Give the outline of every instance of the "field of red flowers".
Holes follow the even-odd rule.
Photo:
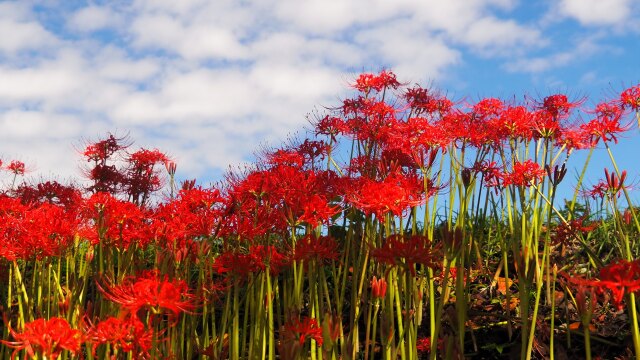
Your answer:
[[[137,149],[125,136],[109,135],[82,148],[85,164],[84,179],[76,184],[27,180],[23,162],[6,160],[0,164],[4,187],[0,189],[0,293],[2,320],[0,359],[19,358],[48,359],[374,359],[551,358],[640,358],[640,333],[636,295],[640,290],[640,216],[629,195],[632,176],[616,166],[614,150],[618,137],[640,123],[640,84],[592,107],[561,94],[519,102],[490,98],[474,102],[452,100],[436,90],[398,83],[394,74],[384,70],[377,74],[362,74],[352,83],[353,95],[325,113],[312,115],[313,134],[279,148],[261,151],[253,165],[229,174],[217,186],[196,186],[196,180],[176,182],[177,164],[159,150]],[[607,170],[589,168],[593,151],[606,152],[611,161]],[[585,184],[585,175],[602,171],[602,180],[592,186]],[[575,164],[570,159],[575,152],[587,152],[586,162]],[[557,196],[559,184],[570,182],[568,198]]]

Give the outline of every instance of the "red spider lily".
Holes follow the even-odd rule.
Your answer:
[[[609,103],[602,103],[597,106],[595,111],[598,117],[585,124],[581,125],[581,128],[592,137],[592,143],[595,145],[599,141],[607,142],[613,140],[616,144],[618,141],[616,134],[630,130],[630,125],[623,126],[619,123],[623,114],[619,107]]]
[[[640,111],[640,85],[636,85],[625,90],[621,93],[620,98],[620,102],[621,106],[630,108],[635,111]]]
[[[1,342],[10,347],[16,349],[11,356],[14,358],[17,352],[24,349],[30,357],[35,357],[37,353],[48,359],[57,359],[60,354],[65,350],[69,351],[74,354],[79,351],[84,338],[81,331],[71,328],[69,324],[65,319],[55,317],[48,320],[40,318],[25,324],[21,333],[17,333],[10,328],[10,332],[15,341],[10,341],[2,340]]]
[[[189,190],[181,190],[175,199],[157,207],[153,215],[150,230],[154,235],[155,242],[162,247],[170,250],[176,255],[182,250],[191,248],[191,242],[216,236],[221,224],[221,219],[223,215],[225,200],[217,189],[209,189],[197,187]]]
[[[504,108],[504,104],[501,99],[491,98],[487,98],[481,100],[473,106],[472,111],[474,116],[481,118],[485,120],[492,118],[496,118],[500,116]]]
[[[611,295],[611,299],[614,305],[620,310],[623,308],[622,303],[625,295],[640,291],[640,259],[632,261],[622,260],[614,261],[601,269],[599,275],[599,279],[586,279],[576,276],[563,275],[569,282],[583,288],[592,288],[600,292],[608,291]]]
[[[529,186],[541,180],[545,175],[545,170],[541,168],[539,164],[531,160],[527,160],[524,162],[514,162],[511,172],[506,172],[502,174],[503,182],[505,186],[511,185],[518,186]]]
[[[420,352],[430,352],[431,350],[431,339],[430,337],[427,337],[423,338],[417,339],[416,344],[416,349]]]
[[[13,173],[15,175],[24,175],[26,171],[25,164],[22,162],[17,160],[13,160],[6,166],[6,170]]]
[[[87,145],[84,149],[83,154],[87,161],[93,164],[91,168],[85,170],[85,176],[94,183],[87,190],[94,192],[108,192],[114,194],[120,190],[124,179],[124,174],[114,165],[108,162],[118,160],[118,154],[125,151],[130,145],[127,141],[126,137],[118,138],[111,133],[107,138]]]
[[[497,194],[499,192],[499,188],[503,186],[502,180],[502,176],[503,172],[501,167],[495,162],[490,162],[486,160],[484,161],[475,163],[472,169],[477,173],[482,173],[483,178],[485,183],[487,187],[491,187],[495,188]]]
[[[315,260],[317,264],[327,260],[336,260],[340,255],[338,244],[332,236],[321,236],[317,237],[312,235],[308,235],[296,242],[296,246],[292,256],[295,261],[308,261]]]
[[[247,277],[249,274],[264,271],[269,268],[271,274],[276,275],[291,263],[284,254],[280,253],[273,245],[254,245],[249,248],[248,254],[241,253],[236,251],[228,251],[223,253],[214,260],[213,269],[219,274],[234,274],[240,277],[240,279]]]
[[[299,222],[307,222],[311,227],[315,227],[321,224],[328,223],[331,217],[341,211],[341,206],[331,206],[324,197],[317,195],[312,195],[305,203],[303,208],[304,212],[298,219]]]
[[[334,144],[337,140],[337,136],[342,133],[346,130],[346,125],[343,119],[335,116],[328,115],[320,119],[319,119],[315,125],[315,131],[316,135],[320,135],[320,134],[328,136]]]
[[[127,316],[123,318],[110,317],[90,327],[86,331],[86,337],[88,341],[92,343],[92,351],[94,356],[98,346],[105,344],[109,344],[113,350],[121,350],[124,352],[136,351],[136,355],[145,358],[149,357],[149,352],[152,348],[154,333],[153,328],[145,329],[144,324],[135,317],[131,316]]]
[[[551,238],[552,242],[556,244],[565,244],[569,241],[574,239],[578,237],[579,235],[584,236],[598,227],[598,223],[593,223],[588,225],[584,225],[584,221],[586,220],[587,216],[580,217],[582,218],[572,220],[568,223],[561,223],[555,228],[554,233]]]
[[[534,114],[529,111],[525,106],[510,106],[501,111],[498,116],[490,120],[498,138],[507,138],[527,140],[532,139],[535,126],[535,121]]]
[[[55,205],[60,205],[69,210],[78,207],[81,201],[81,194],[79,190],[72,186],[63,185],[55,181],[46,181],[31,186],[24,184],[18,187],[15,191],[15,195],[21,199],[24,204],[32,204],[47,203]]]
[[[385,279],[383,278],[378,279],[376,278],[378,277],[374,276],[373,277],[370,284],[371,286],[372,296],[375,300],[376,299],[384,298],[386,294],[387,288],[387,283]]]
[[[401,84],[397,81],[396,76],[392,71],[382,70],[378,75],[370,74],[361,74],[356,81],[353,87],[359,91],[366,94],[373,90],[378,92],[388,88],[397,89]]]
[[[251,257],[252,261],[260,270],[264,271],[268,268],[272,276],[276,276],[286,267],[290,264],[289,259],[277,250],[275,246],[271,245],[256,245],[249,248],[249,254]]]
[[[107,281],[104,285],[97,283],[98,288],[107,300],[111,301],[118,304],[130,314],[138,314],[138,311],[148,309],[154,314],[169,314],[172,326],[176,323],[179,315],[183,312],[190,313],[197,308],[199,304],[195,296],[190,291],[185,281],[181,280],[169,280],[166,275],[162,276],[155,271],[145,272],[140,277],[130,277],[125,279],[122,284],[118,285],[111,284]]]
[[[101,163],[110,158],[117,153],[121,151],[126,149],[129,145],[125,143],[127,138],[116,138],[113,134],[109,134],[109,135],[106,139],[97,141],[97,142],[88,144],[82,154],[87,158],[87,161],[92,161],[96,163]]]
[[[151,240],[146,213],[133,203],[120,200],[107,193],[100,192],[92,195],[86,202],[83,207],[82,212],[83,216],[87,219],[90,226],[85,227],[82,232],[83,237],[87,238],[93,245],[99,244],[101,241],[104,245],[113,246],[122,251],[129,248],[133,244],[137,244],[142,247],[146,246]]]
[[[61,207],[45,203],[40,205],[30,206],[23,205],[20,200],[7,197],[0,197],[0,245],[0,256],[10,261],[20,259],[27,260],[35,258],[40,259],[53,256],[58,256],[68,249],[73,243],[78,227],[78,220],[74,212],[66,211]]]
[[[439,94],[435,93],[429,89],[423,88],[417,85],[412,88],[407,88],[402,96],[407,103],[407,104],[411,109],[413,115],[418,116],[422,114],[431,114],[438,113],[442,114],[447,113],[450,109],[450,107],[444,106],[443,97]]]
[[[571,110],[576,107],[582,104],[585,100],[580,100],[573,102],[569,102],[568,97],[563,94],[554,94],[544,98],[541,104],[539,104],[540,108],[548,113],[553,117],[557,119],[562,118],[568,116]]]
[[[160,189],[163,185],[163,180],[160,175],[159,171],[156,167],[156,165],[165,163],[170,160],[167,156],[156,149],[152,150],[142,149],[131,154],[127,159],[129,165],[124,172],[123,186],[125,192],[133,202],[139,205],[145,204],[152,193]]]
[[[568,127],[564,129],[560,135],[556,140],[556,146],[565,146],[567,150],[576,150],[592,148],[596,145],[593,140],[593,135],[589,130],[583,126],[578,127]]]
[[[381,182],[376,181],[366,178],[360,178],[352,182],[352,187],[348,189],[347,198],[347,202],[351,203],[368,215],[374,214],[379,221],[384,221],[386,213],[396,216],[401,216],[404,211],[411,207],[422,205],[426,200],[422,183],[418,178],[414,177],[403,176],[399,174],[394,174],[387,177]],[[434,193],[438,190],[434,189]]]
[[[405,237],[398,235],[393,235],[388,238],[383,246],[371,251],[371,256],[380,262],[385,263],[391,266],[400,266],[408,270],[414,275],[416,270],[414,264],[422,264],[429,267],[434,268],[438,267],[438,259],[439,248],[432,247],[429,239],[425,236],[415,235],[409,237]]]
[[[615,196],[620,197],[623,186],[625,186],[623,183],[626,178],[626,170],[621,175],[619,179],[615,173],[611,173],[605,168],[605,180],[601,180],[597,183],[590,189],[583,192],[584,196],[590,197],[595,200],[600,199],[607,197],[611,197]]]
[[[304,317],[300,320],[295,318],[290,320],[284,324],[283,338],[286,340],[297,339],[300,346],[303,346],[307,339],[312,339],[317,342],[318,346],[322,346],[323,342],[322,329],[315,318]]]
[[[595,286],[607,288],[611,293],[613,302],[619,309],[622,308],[622,301],[625,294],[634,293],[640,290],[640,259],[633,261],[621,260],[615,261],[602,268],[599,275],[600,281],[592,283]]]

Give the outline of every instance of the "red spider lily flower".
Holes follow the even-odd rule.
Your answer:
[[[483,99],[474,105],[472,109],[473,115],[480,118],[484,120],[500,116],[504,108],[504,104],[501,99],[491,98]]]
[[[504,184],[506,186],[510,185],[527,187],[541,180],[545,175],[545,170],[541,168],[539,164],[531,160],[528,160],[524,162],[514,162],[511,172],[507,172],[502,175]]]
[[[640,111],[640,84],[633,87],[631,87],[623,91],[620,96],[620,102],[621,106],[630,108],[635,111]]]
[[[316,135],[324,135],[328,136],[333,144],[337,141],[337,136],[342,133],[346,130],[346,126],[345,121],[341,118],[329,115],[328,115],[318,120],[314,127]]]
[[[328,223],[332,216],[340,212],[342,207],[338,206],[331,206],[325,198],[319,195],[315,194],[306,200],[303,208],[304,212],[298,219],[298,222],[304,222],[308,224],[312,227],[316,227],[319,225]]]
[[[181,280],[169,280],[167,276],[162,276],[155,271],[149,271],[136,278],[130,277],[125,279],[121,285],[115,285],[111,284],[107,281],[104,285],[97,283],[98,288],[107,300],[111,301],[118,304],[130,314],[137,314],[138,311],[148,309],[154,314],[165,314],[169,315],[172,325],[176,323],[179,315],[183,312],[190,313],[197,308],[199,304],[195,296],[190,291],[185,281]]]
[[[428,353],[431,351],[431,338],[429,337],[425,337],[417,339],[416,343],[416,347],[419,352],[423,352]],[[438,338],[437,345],[437,350],[440,352],[444,351],[444,339],[442,338]]]
[[[113,246],[121,251],[127,249],[134,244],[144,247],[150,243],[152,239],[150,233],[149,222],[146,217],[146,212],[136,205],[130,202],[119,200],[108,193],[100,192],[92,195],[86,202],[81,211],[89,226],[85,227],[82,231],[82,236],[86,238],[94,245],[101,243],[109,246]]]
[[[581,125],[581,128],[592,137],[592,141],[594,145],[598,143],[598,141],[608,142],[612,140],[616,143],[618,142],[616,134],[625,132],[630,129],[630,125],[623,126],[619,123],[623,114],[620,108],[611,104],[604,103],[598,105],[595,111],[598,117],[585,124]]]
[[[281,149],[267,155],[267,162],[269,165],[276,166],[282,165],[295,167],[300,168],[304,167],[305,161],[304,156],[294,150],[285,150]]]
[[[379,92],[387,88],[397,89],[401,84],[397,81],[396,76],[392,71],[382,70],[378,75],[370,74],[365,73],[360,75],[353,86],[354,88],[363,93],[368,93],[372,90]]]
[[[55,205],[60,205],[69,210],[77,208],[82,200],[82,196],[80,191],[74,187],[61,184],[55,181],[47,181],[32,185],[28,185],[24,184],[18,187],[15,191],[15,195],[21,199],[24,204],[34,204],[47,203]]]
[[[20,161],[16,160],[12,160],[6,167],[6,170],[13,173],[15,175],[24,175],[26,171],[24,163]]]
[[[611,263],[600,270],[600,281],[592,283],[595,286],[608,289],[611,293],[613,302],[620,310],[622,307],[622,301],[625,294],[634,293],[640,290],[640,259],[634,261],[620,260]]]
[[[376,278],[378,277],[374,276],[373,277],[370,284],[371,286],[372,296],[375,300],[376,299],[384,298],[386,294],[387,288],[387,281],[383,278],[378,279]]]
[[[129,145],[125,143],[127,138],[116,138],[113,134],[109,134],[109,135],[106,139],[98,141],[97,142],[88,144],[82,154],[87,158],[87,161],[92,161],[96,163],[101,163],[110,158],[117,153],[121,151],[126,149]]]
[[[223,253],[214,260],[213,269],[219,274],[234,274],[240,277],[240,279],[247,277],[249,274],[264,271],[269,268],[270,274],[274,276],[280,273],[286,267],[290,264],[290,259],[281,253],[272,245],[255,245],[249,247],[248,254],[238,252],[228,251]]]
[[[411,207],[422,205],[426,201],[422,181],[415,177],[403,176],[399,174],[394,174],[386,177],[382,182],[375,181],[367,178],[359,178],[352,183],[353,187],[348,190],[347,197],[347,201],[354,205],[368,215],[374,214],[379,221],[384,221],[386,213],[390,213],[395,216],[401,216],[403,212]],[[433,189],[434,194],[438,189]]]
[[[154,211],[149,229],[158,245],[173,252],[177,261],[179,253],[192,248],[194,242],[216,236],[222,226],[221,221],[223,216],[226,199],[221,195],[218,189],[196,187],[188,190],[181,190],[176,198],[167,203],[159,205]],[[194,261],[197,253],[190,253]]]
[[[576,107],[582,104],[583,100],[579,100],[574,102],[570,102],[567,96],[563,94],[554,94],[544,98],[541,104],[539,104],[540,108],[548,113],[553,117],[557,119],[562,118],[568,116],[571,110]]]
[[[416,349],[420,352],[430,352],[431,350],[431,339],[430,337],[427,337],[423,338],[417,339],[416,344]]]
[[[253,262],[260,270],[264,271],[268,268],[271,275],[276,276],[286,267],[291,264],[288,258],[277,250],[275,246],[271,245],[254,245],[249,248],[249,254]]]
[[[230,251],[221,253],[218,257],[216,257],[213,263],[213,270],[219,274],[232,274],[237,275],[240,279],[244,279],[250,274],[259,271],[259,267],[252,261],[253,257],[251,255]]]
[[[557,146],[565,146],[567,150],[578,150],[592,148],[596,145],[593,140],[593,135],[590,130],[581,125],[580,127],[568,127],[562,130],[560,135],[555,142]]]
[[[283,336],[285,340],[297,339],[300,346],[303,346],[307,339],[315,340],[318,346],[322,346],[323,342],[322,329],[315,318],[304,317],[300,320],[295,318],[284,324],[284,329]]]
[[[432,247],[430,241],[426,236],[414,235],[407,238],[399,235],[393,235],[387,239],[385,243],[381,248],[371,250],[371,256],[380,262],[385,263],[391,266],[400,266],[408,270],[415,276],[415,264],[422,264],[429,267],[434,268],[438,267],[438,259],[439,248]]]
[[[604,197],[609,195],[611,193],[607,184],[604,180],[600,180],[599,182],[592,186],[592,188],[587,190],[583,191],[583,195],[589,197],[590,197],[595,200],[599,199],[603,199]]]
[[[562,223],[558,225],[555,229],[551,239],[554,244],[566,244],[567,242],[576,238],[580,235],[585,236],[590,232],[594,230],[598,227],[598,224],[594,222],[594,223],[588,225],[584,225],[584,222],[587,218],[587,216],[580,217],[582,218],[572,220],[568,223]]]
[[[22,204],[20,200],[7,197],[0,197],[0,245],[0,256],[10,261],[21,259],[25,260],[38,259],[54,256],[58,256],[66,251],[73,243],[74,237],[78,230],[78,220],[74,212],[68,211],[61,207],[47,203],[29,206]]]
[[[96,142],[88,144],[83,152],[84,156],[88,162],[92,163],[92,167],[85,169],[84,174],[93,183],[87,190],[94,192],[108,192],[113,194],[121,190],[124,179],[124,174],[114,165],[108,162],[120,159],[119,153],[123,152],[131,145],[125,137],[119,138],[110,133],[107,138]]]
[[[312,235],[307,235],[296,243],[295,249],[293,252],[293,259],[297,261],[302,261],[306,262],[314,260],[318,263],[320,263],[326,260],[336,260],[340,255],[338,244],[332,236],[321,236],[317,237]]]
[[[156,165],[160,164],[164,164],[170,160],[165,154],[156,149],[150,150],[144,149],[140,149],[127,157],[128,166],[124,172],[123,186],[125,192],[133,202],[139,205],[145,204],[151,194],[163,187],[163,179],[158,169],[156,169]]]
[[[37,353],[48,359],[57,359],[60,354],[66,350],[74,354],[79,351],[83,340],[83,336],[81,330],[72,329],[69,324],[65,319],[55,317],[48,320],[40,318],[25,324],[21,333],[17,333],[10,328],[10,332],[15,341],[10,341],[2,340],[1,342],[10,347],[15,349],[11,357],[14,358],[17,352],[24,349],[30,357],[35,357]]]
[[[495,188],[497,194],[503,185],[502,180],[503,172],[501,167],[495,162],[491,162],[487,160],[483,160],[485,161],[475,163],[472,169],[477,173],[481,173],[483,177],[484,182],[486,186],[491,188]]]
[[[435,114],[441,116],[451,111],[453,104],[450,100],[440,94],[429,89],[424,89],[417,85],[412,88],[407,89],[402,96],[407,103],[407,104],[411,109],[413,115],[418,116],[422,114]]]
[[[124,352],[136,351],[136,355],[139,355],[144,358],[149,356],[149,352],[152,346],[154,333],[153,328],[145,329],[144,324],[133,316],[128,316],[121,318],[110,317],[90,327],[86,330],[86,337],[88,341],[92,343],[92,351],[95,355],[98,346],[105,344],[109,344],[113,350],[121,350]]]

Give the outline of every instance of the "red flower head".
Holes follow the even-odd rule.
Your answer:
[[[11,328],[10,332],[15,341],[11,341],[1,340],[4,344],[15,349],[12,358],[21,350],[26,350],[28,355],[32,357],[38,354],[51,359],[56,359],[65,349],[74,354],[79,351],[83,340],[83,336],[81,331],[71,328],[69,324],[65,319],[55,317],[47,320],[41,318],[25,324],[22,333],[16,333]]]
[[[284,340],[288,340],[297,339],[300,346],[304,345],[307,339],[314,339],[320,347],[323,342],[322,329],[315,318],[304,317],[300,320],[295,318],[284,324],[284,330],[283,334]]]
[[[180,313],[185,312],[190,313],[198,307],[199,305],[195,297],[190,291],[185,281],[181,280],[169,280],[167,276],[161,276],[156,271],[147,272],[136,278],[128,278],[120,285],[113,285],[107,283],[105,287],[98,283],[98,288],[105,298],[113,302],[118,304],[130,314],[137,314],[139,310],[150,309],[154,315],[164,313],[169,315],[174,325]]]
[[[397,81],[396,76],[392,71],[382,70],[378,75],[368,74],[361,74],[358,78],[353,86],[354,88],[363,93],[367,93],[371,90],[378,91],[388,88],[397,89],[401,84]]]
[[[622,308],[622,301],[625,294],[634,293],[640,290],[640,259],[634,261],[618,260],[604,267],[600,271],[600,281],[592,283],[593,285],[608,289],[611,293],[613,298],[613,302],[618,308]]]
[[[296,242],[296,246],[293,255],[293,259],[297,261],[306,261],[315,260],[319,263],[325,260],[336,260],[340,255],[337,242],[331,236],[323,236],[317,237],[312,235],[308,235]]]
[[[545,175],[545,170],[540,167],[539,164],[531,160],[528,160],[524,162],[520,162],[516,161],[513,165],[512,171],[503,174],[504,185],[524,186],[526,187],[541,180]]]
[[[572,109],[580,105],[584,101],[569,102],[568,97],[563,94],[556,94],[545,97],[540,105],[541,109],[547,112],[553,117],[557,119],[565,117],[569,114]]]
[[[620,102],[621,106],[630,108],[635,111],[640,111],[640,84],[635,86],[627,89],[622,92],[620,96]]]
[[[415,275],[415,269],[414,264],[422,264],[432,268],[437,267],[438,248],[432,248],[429,239],[423,236],[416,235],[406,238],[399,235],[392,235],[381,248],[371,250],[371,256],[377,260],[392,266],[401,266],[408,270]]]
[[[91,243],[95,245],[101,241],[110,246],[114,246],[119,250],[124,250],[136,243],[143,247],[147,245],[151,240],[150,234],[148,234],[148,222],[145,216],[145,212],[136,205],[130,202],[117,199],[108,193],[99,192],[92,195],[86,202],[82,212],[86,219],[90,220],[91,226],[84,229],[83,234]]]
[[[153,339],[153,328],[145,329],[144,324],[135,317],[128,316],[123,319],[119,318],[110,317],[102,321],[87,329],[87,338],[92,344],[92,349],[95,355],[96,348],[103,344],[109,344],[114,349],[120,349],[124,352],[136,351],[141,354],[148,355],[152,345]]]
[[[7,170],[11,172],[15,175],[24,175],[26,171],[24,163],[20,161],[14,160],[13,160],[6,166],[6,170]]]

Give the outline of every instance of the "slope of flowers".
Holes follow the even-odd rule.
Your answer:
[[[1,357],[178,359],[207,358],[315,359],[397,359],[485,357],[497,356],[497,351],[482,345],[498,341],[515,349],[512,354],[526,359],[571,351],[561,346],[578,320],[583,340],[580,350],[569,355],[591,357],[592,349],[607,355],[626,353],[626,345],[591,345],[593,315],[619,317],[626,311],[628,323],[617,337],[629,338],[629,350],[640,356],[640,341],[635,294],[639,291],[640,221],[628,195],[630,174],[617,168],[611,147],[640,120],[640,85],[624,90],[619,97],[591,107],[560,94],[518,102],[489,98],[473,103],[452,100],[436,90],[401,84],[391,71],[360,75],[352,84],[354,95],[315,119],[313,137],[263,153],[252,167],[227,175],[224,182],[215,187],[199,187],[194,180],[176,184],[177,163],[157,149],[133,149],[130,140],[112,135],[87,145],[82,154],[86,162],[84,187],[52,181],[33,183],[25,178],[25,164],[15,160],[0,165],[5,181],[0,197],[0,291],[3,316]],[[607,151],[612,162],[602,181],[589,189],[583,183],[589,164],[572,164],[573,153]],[[575,167],[580,175],[574,182],[575,194],[564,202],[556,196],[558,186]]]

